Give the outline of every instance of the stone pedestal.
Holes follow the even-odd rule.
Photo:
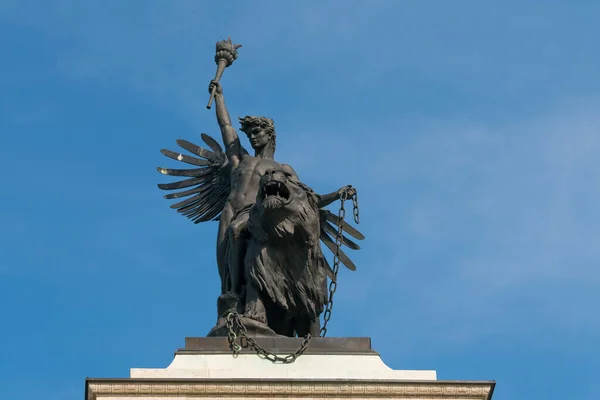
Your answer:
[[[130,378],[118,379],[86,379],[86,400],[117,400],[134,398],[158,400],[175,399],[236,399],[240,398],[269,399],[348,399],[352,398],[371,399],[426,399],[491,400],[494,382],[450,381],[438,381],[435,371],[393,370],[385,365],[377,352],[372,349],[369,338],[313,338],[307,351],[291,364],[273,363],[260,357],[251,349],[245,348],[237,355],[233,356],[226,338],[209,337],[205,338],[186,338],[186,347],[176,351],[173,362],[165,369],[131,368]],[[257,343],[271,352],[286,355],[294,352],[300,345],[300,338],[256,338]]]

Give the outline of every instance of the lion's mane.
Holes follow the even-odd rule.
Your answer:
[[[261,219],[259,208],[255,207],[251,210],[249,224],[253,234],[248,247],[245,259],[246,280],[255,286],[262,295],[263,299],[284,310],[292,317],[307,317],[312,320],[322,314],[326,298],[325,282],[326,276],[323,255],[319,242],[319,214],[315,194],[300,184],[306,194],[305,197],[293,199],[299,203],[294,213],[278,219],[274,218]]]

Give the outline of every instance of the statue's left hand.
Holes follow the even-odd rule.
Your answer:
[[[356,189],[351,186],[353,185],[348,185],[343,187],[338,190],[337,195],[338,199],[340,199],[342,197],[343,193],[346,193],[346,198],[348,199],[352,197],[356,194]]]

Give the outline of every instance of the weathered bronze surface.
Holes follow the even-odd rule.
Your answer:
[[[224,70],[237,58],[237,49],[242,46],[233,44],[230,40],[217,42],[215,61],[218,67],[216,75],[209,85],[209,109],[214,99],[217,122],[221,132],[224,148],[206,133],[201,136],[208,149],[180,139],[177,144],[192,155],[168,150],[160,150],[166,157],[195,166],[190,169],[157,168],[162,174],[187,178],[182,180],[158,185],[160,189],[174,191],[163,197],[170,199],[181,199],[170,207],[195,222],[219,221],[217,237],[217,262],[221,283],[221,295],[218,300],[218,322],[207,336],[231,336],[234,322],[250,336],[325,336],[327,322],[331,316],[332,297],[337,284],[337,270],[340,262],[352,271],[357,267],[342,250],[342,245],[357,251],[360,247],[344,233],[358,240],[364,239],[363,235],[344,220],[343,200],[353,201],[355,222],[359,222],[355,189],[348,185],[328,194],[319,195],[300,180],[291,166],[275,161],[276,133],[273,120],[265,117],[247,116],[239,119],[240,129],[247,136],[254,153],[250,154],[242,145],[227,110],[220,80]],[[340,212],[336,215],[324,208],[338,200],[342,200]],[[320,242],[334,254],[333,269],[324,256]],[[320,315],[325,311],[325,326],[321,326]],[[331,280],[327,287],[327,276]]]

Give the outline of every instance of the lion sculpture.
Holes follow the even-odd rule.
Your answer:
[[[250,234],[245,260],[246,295],[245,316],[266,324],[278,334],[288,336],[312,334],[318,336],[320,328],[319,317],[327,300],[326,281],[326,266],[320,244],[320,216],[316,194],[305,185],[281,171],[270,171],[261,178],[259,191],[255,204],[250,211],[248,230]]]

